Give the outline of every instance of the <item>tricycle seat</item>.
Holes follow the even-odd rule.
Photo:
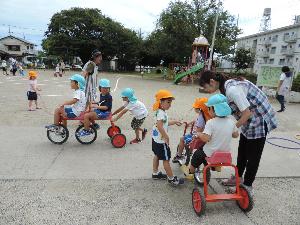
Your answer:
[[[211,157],[207,157],[206,159],[208,163],[213,164],[231,164],[232,162],[232,157],[230,152],[218,151],[217,151],[213,153]]]

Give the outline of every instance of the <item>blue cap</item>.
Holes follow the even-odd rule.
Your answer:
[[[215,114],[220,117],[225,117],[231,115],[232,111],[229,105],[228,105],[226,96],[225,96],[222,94],[215,94],[209,98],[207,103],[205,104],[209,107],[214,107]]]
[[[81,90],[84,90],[85,86],[85,80],[83,76],[79,74],[75,74],[71,76],[70,80],[77,81],[79,85],[79,89]]]
[[[122,90],[121,95],[123,97],[127,97],[129,101],[135,103],[137,100],[136,96],[134,94],[134,90],[131,88],[126,88]]]
[[[106,88],[110,88],[111,86],[110,85],[110,81],[107,79],[100,79],[99,82],[99,87]]]

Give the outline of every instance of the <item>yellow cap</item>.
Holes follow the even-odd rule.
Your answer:
[[[208,102],[208,98],[204,97],[205,98],[199,98],[195,99],[195,101],[192,106],[197,109],[201,109],[202,113],[203,111],[205,121],[207,121],[212,118],[208,111],[208,107],[204,104]]]
[[[156,100],[153,106],[153,110],[155,111],[159,109],[160,100],[163,99],[169,99],[167,98],[175,99],[171,92],[170,91],[161,89],[161,90],[158,91],[155,95],[155,100]]]
[[[37,72],[35,71],[29,71],[28,76],[31,77],[37,77]]]

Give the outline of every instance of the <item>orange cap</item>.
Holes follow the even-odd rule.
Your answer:
[[[202,113],[203,112],[205,118],[205,122],[206,121],[212,118],[208,111],[208,107],[204,104],[208,102],[208,98],[204,97],[205,98],[199,98],[195,99],[195,101],[192,106],[197,109],[201,109]]]
[[[156,101],[153,106],[153,110],[155,111],[159,109],[160,100],[162,99],[166,99],[170,98],[175,99],[171,92],[170,91],[161,89],[161,90],[158,91],[155,95],[155,99]]]
[[[28,76],[31,77],[37,77],[37,72],[35,71],[29,71]]]

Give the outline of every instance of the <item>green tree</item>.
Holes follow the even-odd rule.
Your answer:
[[[128,69],[134,65],[139,53],[138,49],[141,41],[135,32],[124,27],[119,23],[114,21],[110,18],[103,15],[99,9],[70,8],[72,9],[62,11],[53,15],[47,30],[45,34],[46,38],[42,42],[43,49],[47,52],[48,55],[55,55],[65,59],[74,56],[80,56],[85,63],[90,57],[91,52],[95,49],[98,49],[103,52],[104,58],[109,59],[115,56],[121,60],[121,66],[126,65]]]
[[[255,59],[255,55],[252,53],[250,49],[239,48],[238,50],[237,48],[235,55],[232,60],[232,61],[235,65],[236,69],[236,71],[238,71],[252,67]]]

